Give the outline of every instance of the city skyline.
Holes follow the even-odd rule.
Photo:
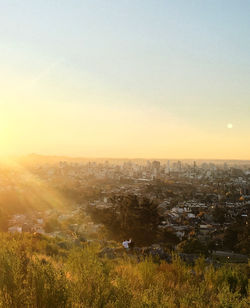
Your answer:
[[[21,155],[32,153],[78,157],[201,159],[223,159],[250,160],[250,94],[249,90],[250,74],[250,24],[249,15],[250,3],[246,1],[197,1],[142,1],[125,2],[121,1],[75,1],[74,5],[67,1],[24,1],[0,2],[0,63],[1,67],[0,118],[0,156]]]

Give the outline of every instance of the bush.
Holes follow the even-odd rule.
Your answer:
[[[210,307],[214,308],[225,307],[248,307],[248,265],[234,265],[227,264],[217,268],[207,265],[204,258],[197,259],[194,266],[188,265],[177,256],[173,254],[171,265],[165,262],[155,263],[150,257],[140,260],[127,255],[122,258],[110,260],[98,257],[100,246],[85,244],[83,248],[70,248],[66,255],[46,255],[46,247],[59,247],[60,239],[51,239],[44,237],[36,238],[36,252],[32,248],[34,237],[27,235],[16,235],[0,234],[0,307],[9,308],[29,307],[36,308],[69,307],[97,307],[117,308],[138,307],[188,307],[205,308]]]

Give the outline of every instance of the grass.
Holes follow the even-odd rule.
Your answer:
[[[199,308],[216,307],[240,308],[249,307],[248,284],[248,265],[233,265],[227,264],[217,268],[207,265],[203,258],[198,259],[193,267],[188,265],[175,255],[171,264],[164,262],[155,263],[150,257],[140,261],[129,257],[110,259],[98,257],[100,247],[95,244],[63,249],[58,245],[59,240],[46,238],[35,238],[30,235],[15,235],[1,234],[0,239],[0,307],[42,307],[103,307],[114,308],[131,307],[135,308],[148,307],[179,307],[184,308],[195,307]],[[48,250],[47,245],[53,248]]]

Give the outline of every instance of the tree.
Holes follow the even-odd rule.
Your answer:
[[[112,197],[113,206],[100,210],[92,207],[87,208],[91,215],[92,219],[96,222],[104,224],[112,237],[118,240],[123,240],[132,237],[135,242],[143,245],[152,243],[155,240],[158,230],[157,228],[160,220],[157,210],[157,204],[154,204],[153,202],[146,198],[139,199],[136,195],[120,195]]]
[[[213,212],[213,216],[216,223],[217,222],[221,224],[223,224],[225,222],[225,218],[226,210],[222,207],[220,207],[216,206]]]
[[[59,230],[61,227],[61,226],[57,219],[56,218],[52,218],[48,220],[45,224],[45,232],[49,233],[52,232]]]
[[[207,247],[197,239],[191,239],[183,241],[177,245],[177,249],[179,252],[186,253],[202,254],[207,255],[208,251]]]
[[[0,231],[7,231],[8,229],[8,223],[9,217],[7,213],[2,209],[0,209]]]

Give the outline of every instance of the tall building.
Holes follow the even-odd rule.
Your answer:
[[[159,174],[160,170],[160,162],[158,161],[153,161],[152,164],[152,168],[153,174],[156,178],[158,174]]]
[[[166,165],[165,173],[168,174],[170,174],[170,164],[169,159]]]
[[[196,161],[194,161],[193,166],[194,173],[196,173],[197,169]]]
[[[153,161],[152,163],[152,167],[158,170],[160,169],[160,162],[158,161]]]
[[[182,168],[181,161],[178,161],[177,164],[177,171],[180,172],[181,172]]]

